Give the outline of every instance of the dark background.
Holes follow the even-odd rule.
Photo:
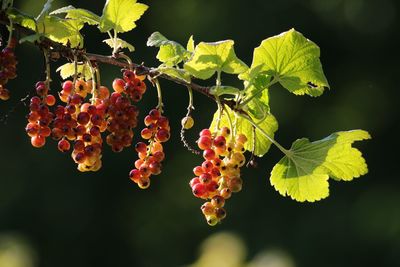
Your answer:
[[[363,153],[369,165],[370,173],[349,183],[330,181],[330,197],[317,203],[298,203],[280,195],[269,184],[269,172],[282,156],[275,146],[259,163],[259,168],[243,170],[244,188],[227,202],[228,216],[220,226],[208,227],[199,209],[202,201],[193,197],[188,184],[193,175],[190,170],[202,160],[184,149],[179,140],[180,118],[186,113],[187,89],[162,80],[166,113],[171,119],[172,137],[165,147],[167,156],[162,174],[153,178],[149,190],[141,190],[127,178],[137,156],[132,148],[115,155],[107,146],[103,155],[103,167],[98,173],[80,173],[68,154],[59,153],[51,140],[43,149],[33,149],[24,131],[27,108],[17,102],[33,88],[35,82],[44,78],[42,56],[35,47],[26,43],[17,48],[19,78],[8,83],[14,98],[0,105],[0,114],[4,115],[14,108],[6,124],[0,126],[0,267],[9,267],[1,257],[11,246],[28,259],[21,266],[65,267],[102,266],[181,266],[195,262],[199,254],[199,246],[204,239],[222,231],[234,232],[247,246],[247,262],[264,249],[283,251],[295,264],[282,266],[319,267],[400,266],[400,185],[398,174],[398,135],[399,63],[399,9],[396,0],[252,1],[171,0],[167,1],[142,1],[150,6],[134,31],[121,36],[135,45],[136,51],[131,58],[136,62],[156,67],[156,49],[144,46],[147,38],[153,31],[159,31],[171,39],[185,44],[192,33],[196,42],[234,39],[237,55],[247,63],[251,63],[253,49],[264,39],[294,27],[321,47],[321,60],[331,88],[318,98],[296,97],[278,86],[271,90],[272,111],[280,123],[276,139],[287,148],[297,138],[308,137],[312,140],[320,139],[335,131],[361,128],[369,131],[374,139],[356,145]],[[209,124],[215,104],[197,93],[195,99],[196,127],[188,133],[188,138],[194,141],[198,131]],[[88,51],[109,55],[110,49],[100,41],[107,37],[88,27],[83,31]],[[72,4],[101,14],[104,1],[56,1],[58,6]],[[151,86],[140,105],[142,115],[157,104],[155,91]],[[16,6],[31,14],[38,14],[42,6],[36,1],[15,1]],[[119,75],[118,68],[103,66],[102,82],[109,86],[113,78]],[[53,89],[59,89],[59,77],[54,74]],[[231,85],[240,85],[236,80]]]

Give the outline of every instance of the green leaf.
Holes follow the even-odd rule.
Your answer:
[[[239,59],[237,57],[234,51],[234,41],[230,40],[223,41],[210,43],[202,42],[197,45],[195,49],[192,57],[189,61],[185,63],[184,68],[188,71],[194,76],[201,79],[207,79],[214,75],[214,73],[220,71],[225,72],[231,74],[239,74],[245,72],[248,68],[246,64]]]
[[[241,117],[236,117],[235,121],[235,114],[229,107],[225,106],[225,109],[229,115],[233,123],[237,133],[241,133],[246,135],[248,139],[245,145],[245,150],[252,151],[254,145],[255,147],[255,155],[261,157],[268,152],[271,145],[271,142],[257,129],[255,132],[255,139],[254,134],[253,126],[245,119]],[[275,118],[272,114],[268,113],[264,117],[261,121],[255,118],[252,118],[255,123],[272,138],[274,137],[274,133],[278,130],[278,124]],[[224,112],[221,117],[219,127],[230,127],[229,121],[226,112]],[[219,112],[217,111],[214,115],[213,120],[210,126],[210,130],[214,130],[216,126],[218,120]]]
[[[168,39],[159,32],[154,32],[148,39],[147,46],[151,46],[160,47],[159,51],[156,57],[159,61],[164,63],[166,66],[170,67],[174,66],[178,64],[188,57],[188,53],[184,47],[180,44],[174,41]]]
[[[118,51],[120,49],[126,48],[131,52],[135,51],[135,50],[134,46],[127,42],[119,38],[113,39],[115,38],[109,38],[111,39],[106,39],[102,41],[104,42],[112,48],[116,47]]]
[[[159,32],[153,32],[149,37],[146,44],[150,47],[154,46],[155,47],[159,47],[164,44],[169,44],[167,43],[173,42],[168,39],[163,35]]]
[[[184,60],[186,54],[186,50],[180,45],[176,45],[171,43],[167,44],[161,45],[158,53],[156,57],[159,61],[164,63],[168,66],[171,67],[178,64]]]
[[[193,40],[193,35],[191,35],[188,41],[186,50],[191,53],[193,53],[195,48],[194,39]]]
[[[269,91],[265,88],[258,96],[253,98],[247,105],[243,107],[243,110],[249,113],[250,113],[251,117],[258,120],[262,120],[270,113],[269,98]]]
[[[274,167],[271,173],[270,181],[277,191],[284,196],[288,195],[293,199],[301,202],[306,201],[312,202],[326,198],[329,194],[329,188],[328,177],[338,180],[349,181],[368,172],[367,165],[361,153],[358,149],[352,147],[353,142],[371,138],[368,132],[361,130],[348,131],[336,132],[321,140],[312,142],[305,138],[301,139],[295,141],[285,157],[280,160]]]
[[[43,22],[43,24],[41,23],[38,24],[38,31],[43,34],[47,37],[54,41],[59,42],[65,45],[69,43],[71,47],[83,47],[83,38],[80,32],[84,24],[81,21],[72,19],[63,19],[53,16],[45,16]]]
[[[105,4],[101,18],[99,27],[101,32],[106,32],[112,29],[119,33],[130,31],[136,27],[135,21],[137,21],[144,13],[148,9],[147,5],[140,3],[136,3],[136,0],[107,0],[106,4]]]
[[[182,69],[179,69],[171,67],[159,67],[161,68],[157,68],[157,71],[161,73],[181,80],[187,83],[189,83],[191,82],[191,78],[189,73]]]
[[[235,95],[239,94],[240,90],[237,88],[230,86],[212,86],[209,91],[210,94],[215,96],[228,95]]]
[[[320,55],[319,47],[314,43],[306,38],[300,33],[292,29],[281,34],[264,40],[259,47],[255,48],[251,69],[256,68],[260,71],[263,71],[277,78],[282,86],[291,92],[297,95],[302,95],[307,94],[311,96],[318,96],[322,94],[325,87],[330,87],[326,79],[319,59]]]
[[[7,10],[7,14],[9,18],[10,19],[15,23],[16,23],[22,26],[30,29],[35,31],[36,29],[36,23],[34,18],[14,8],[11,8]]]
[[[64,80],[70,77],[73,77],[75,73],[75,64],[73,63],[66,63],[58,68],[56,71],[61,73],[60,74],[60,75]],[[79,64],[77,67],[78,73],[76,73],[80,76],[82,76],[87,80],[92,79],[91,74],[89,66],[86,65],[88,64]]]
[[[92,12],[88,10],[79,8],[76,8],[71,5],[64,7],[58,9],[51,12],[50,15],[67,13],[66,14],[66,18],[75,19],[76,19],[84,23],[88,23],[90,25],[98,25],[100,22],[100,17]]]

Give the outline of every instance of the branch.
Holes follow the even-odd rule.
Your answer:
[[[193,82],[188,83],[182,80],[158,72],[156,68],[148,67],[142,64],[137,64],[135,63],[129,64],[120,60],[118,54],[109,56],[91,53],[88,52],[84,49],[71,48],[70,46],[61,44],[43,36],[39,41],[35,42],[35,45],[41,49],[47,49],[49,52],[52,59],[57,60],[62,57],[72,61],[76,58],[83,61],[88,58],[91,61],[99,63],[117,66],[123,68],[133,68],[138,75],[147,75],[151,78],[162,78],[192,89],[216,101],[215,95],[210,94],[211,87],[203,86]],[[14,24],[14,31],[18,33],[21,36],[27,36],[35,34],[35,32],[18,24]],[[9,26],[10,22],[4,11],[0,11],[0,24]],[[221,102],[234,109],[236,104],[234,100],[222,100]]]

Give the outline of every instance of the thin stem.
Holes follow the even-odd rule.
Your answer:
[[[221,78],[221,72],[219,69],[217,72],[216,86],[218,86],[216,87],[221,86],[221,81],[222,83]]]
[[[216,100],[217,104],[218,112],[217,122],[215,126],[215,132],[217,132],[220,128],[220,124],[221,118],[223,114],[223,105],[222,107],[221,102],[218,96],[216,96]]]
[[[186,87],[188,88],[189,102],[187,109],[189,113],[189,114],[185,115],[188,116],[190,115],[190,113],[193,109],[194,111],[193,100],[193,91],[191,87]]]
[[[243,107],[244,106],[248,103],[254,98],[258,96],[260,94],[266,89],[264,88],[268,88],[274,84],[278,82],[279,79],[274,77],[274,79],[269,83],[268,84],[268,85],[258,90],[253,94],[245,100],[244,101],[240,103],[239,107]]]
[[[116,46],[117,42],[116,43],[117,39],[117,32],[116,30],[112,30],[114,31],[114,39],[113,37],[114,41],[113,54],[113,55],[116,54],[118,49],[117,48],[117,44]]]
[[[228,122],[230,126],[230,128],[232,132],[231,136],[231,140],[234,140],[235,134],[233,130],[233,125],[232,120],[228,111],[227,110],[226,106],[224,104],[223,108],[223,112],[224,111],[228,119]]]
[[[202,153],[201,152],[193,148],[186,139],[185,137],[185,133],[186,129],[185,130],[184,125],[182,125],[180,133],[182,144],[183,142],[184,147],[185,147],[191,152],[194,154],[198,155]],[[187,117],[191,116],[191,112],[194,110],[193,101],[193,92],[191,88],[192,87],[186,87],[188,88],[189,102],[187,109],[187,113],[186,113],[185,117]]]
[[[9,35],[7,45],[11,45],[10,44],[12,40],[13,28],[13,22],[10,18],[9,31]]]
[[[43,49],[44,57],[45,57],[46,73],[46,78],[45,83],[47,88],[50,89],[51,73],[50,61],[49,56],[49,51],[47,49]]]
[[[92,80],[92,88],[91,95],[92,93],[91,103],[94,104],[95,100],[97,97],[97,88],[95,76],[95,70],[89,58],[86,57],[86,61],[89,66],[91,74]]]
[[[246,120],[251,124],[258,130],[272,143],[283,153],[286,155],[289,155],[290,153],[290,151],[284,148],[275,140],[257,124],[249,117],[248,116],[243,114],[239,114],[240,117]]]
[[[73,87],[74,90],[75,86],[78,76],[78,62],[77,57],[78,56],[74,55],[74,68],[73,83],[74,86]]]
[[[163,113],[163,108],[162,93],[160,84],[158,80],[159,79],[154,79],[154,83],[155,83],[157,89],[158,103],[156,107],[160,112],[161,113]]]
[[[122,53],[119,53],[115,55],[118,58],[122,58],[127,61],[128,65],[129,65],[129,69],[132,70],[132,67],[133,65],[132,61],[129,56],[126,55]]]

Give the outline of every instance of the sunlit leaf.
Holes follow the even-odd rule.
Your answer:
[[[367,131],[360,130],[336,132],[321,140],[312,142],[305,138],[300,139],[295,141],[285,157],[284,157],[276,164],[271,173],[270,181],[277,191],[284,196],[288,195],[293,199],[301,202],[306,201],[312,202],[325,198],[329,195],[329,185],[328,181],[329,177],[338,180],[349,181],[368,172],[367,165],[361,153],[358,149],[352,147],[353,142],[371,138]]]
[[[73,77],[75,73],[75,64],[73,63],[67,63],[57,68],[57,72],[60,72],[60,77],[61,75],[62,79],[66,79],[70,77]],[[87,80],[92,79],[91,74],[89,66],[86,65],[88,64],[79,64],[77,67],[77,73],[79,76],[83,76]]]
[[[51,12],[50,15],[58,14],[62,14],[65,13],[67,18],[80,20],[82,22],[87,23],[90,25],[98,25],[100,22],[100,17],[92,12],[88,10],[79,8],[76,8],[71,5],[64,7],[58,9]]]
[[[197,45],[195,49],[192,57],[189,61],[185,63],[184,68],[188,71],[194,76],[201,79],[207,79],[214,75],[215,72],[223,72],[231,74],[239,74],[246,71],[248,68],[246,64],[239,59],[237,57],[234,51],[234,41],[230,40],[221,41],[210,43],[202,42]]]
[[[228,113],[235,127],[236,127],[237,133],[241,133],[246,135],[248,140],[245,145],[246,150],[251,151],[254,149],[255,155],[260,157],[267,153],[271,145],[271,142],[258,129],[254,131],[254,129],[250,122],[245,119],[241,117],[237,117],[234,113],[229,107],[225,107],[226,112],[222,114],[219,126],[222,127],[226,126],[230,128],[230,122],[229,124]],[[262,120],[257,119],[252,117],[252,118],[257,125],[272,138],[274,137],[274,133],[278,130],[278,124],[275,118],[271,113],[266,114]],[[219,112],[217,111],[214,115],[213,120],[210,126],[210,130],[214,130],[218,122]],[[255,132],[255,138],[253,137]]]
[[[148,6],[144,4],[135,2],[137,0],[107,0],[103,10],[103,13],[100,20],[100,26],[99,24],[100,31],[105,32],[109,31],[113,29],[117,32],[126,32],[131,30],[135,28],[136,26],[135,22],[140,19],[140,18],[148,8]]]
[[[322,94],[325,87],[330,87],[323,72],[320,60],[320,51],[317,45],[304,37],[301,33],[292,29],[281,34],[264,40],[259,47],[255,48],[251,69],[257,68],[259,72],[261,71],[266,72],[270,75],[276,77],[282,86],[294,94],[301,95],[307,94],[311,96],[318,96]]]
[[[131,52],[133,52],[135,50],[134,46],[127,42],[119,38],[113,39],[115,38],[110,38],[102,41],[104,42],[112,48],[116,47],[117,49],[121,49],[126,48]]]

